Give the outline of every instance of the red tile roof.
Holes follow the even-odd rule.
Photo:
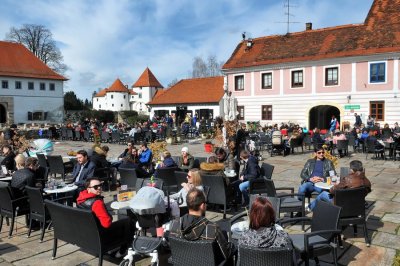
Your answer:
[[[14,77],[35,78],[43,79],[62,80],[67,80],[67,78],[55,72],[39,59],[24,46],[22,44],[10,42],[0,41],[0,76],[10,76]]]
[[[119,78],[117,78],[114,82],[107,90],[107,92],[120,92],[129,93],[129,89],[123,84]]]
[[[243,41],[239,43],[228,61],[224,64],[223,69],[229,69],[292,62],[318,60],[332,58],[355,56],[359,56],[400,51],[400,0],[375,0],[364,23],[360,24],[346,25],[328,28],[298,32],[285,35],[279,35],[269,36],[253,39],[253,44],[251,48],[247,48],[247,41]]]
[[[137,95],[137,93],[135,91],[131,90],[129,90],[129,94],[132,95]]]
[[[104,97],[105,96],[107,92],[107,88],[106,88],[102,90],[97,93],[94,97]]]
[[[152,98],[154,99],[147,104],[151,105],[166,105],[187,104],[210,103],[218,103],[222,98],[224,93],[223,86],[224,78],[220,76],[217,77],[199,78],[181,80],[170,88],[165,90],[161,93],[157,93],[156,97]]]
[[[163,88],[163,87],[148,67],[147,67],[136,82],[131,86],[134,87],[148,87]]]

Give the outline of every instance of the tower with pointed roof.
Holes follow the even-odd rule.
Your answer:
[[[152,100],[156,93],[158,89],[163,89],[163,87],[148,67],[147,67],[138,79],[132,86],[132,89],[135,94],[130,100],[131,102],[131,110],[134,110],[140,113],[146,114],[150,114],[149,109],[147,104]]]

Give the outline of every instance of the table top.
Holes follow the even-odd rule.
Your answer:
[[[46,188],[44,190],[45,193],[50,194],[61,193],[65,193],[76,190],[79,187],[73,184],[72,185],[68,185],[61,188],[52,189]]]
[[[11,181],[12,180],[12,176],[7,176],[6,177],[2,177],[1,176],[0,181]]]
[[[236,176],[236,172],[230,172],[224,171],[225,176],[230,177],[235,177]]]
[[[328,185],[327,183],[323,182],[318,182],[314,184],[314,186],[322,189],[328,190],[335,185],[332,184]]]
[[[129,208],[130,201],[129,200],[127,201],[121,202],[115,201],[111,203],[110,207],[115,210],[123,209],[125,208]]]

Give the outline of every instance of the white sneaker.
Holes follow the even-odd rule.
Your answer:
[[[117,252],[114,257],[117,258],[121,258],[125,256],[126,254],[126,250],[124,253],[120,253],[120,251],[117,251]]]

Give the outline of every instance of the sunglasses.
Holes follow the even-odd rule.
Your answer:
[[[93,189],[97,190],[102,188],[102,184],[97,184],[99,185],[95,185],[91,187],[88,188],[93,188]]]
[[[324,152],[315,152],[318,154],[324,154]]]

